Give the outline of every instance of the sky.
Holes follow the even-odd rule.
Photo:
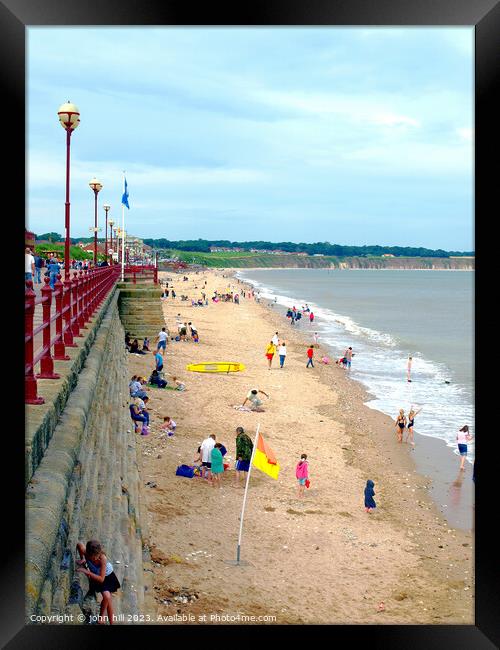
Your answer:
[[[88,184],[95,175],[104,186],[99,195],[99,236],[104,236],[104,203],[111,205],[109,217],[122,222],[123,169],[127,178],[130,209],[125,208],[126,232],[143,238],[255,240],[413,246],[473,251],[474,169],[474,28],[319,27],[315,28],[103,27],[28,27],[27,32],[27,227],[38,234],[54,231],[64,235],[66,138],[57,116],[58,108],[69,99],[80,111],[80,124],[71,137],[71,237],[89,237],[94,223],[94,195]]]

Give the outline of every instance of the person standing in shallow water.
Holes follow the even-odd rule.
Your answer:
[[[409,382],[413,381],[411,379],[412,357],[412,355],[408,357],[407,370],[407,381]]]
[[[459,453],[461,458],[460,470],[465,470],[465,459],[466,461],[468,447],[467,444],[472,438],[471,434],[469,432],[469,427],[466,425],[461,428],[457,434],[456,438],[458,446]]]

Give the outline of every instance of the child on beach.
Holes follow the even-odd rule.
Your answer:
[[[375,494],[374,489],[374,484],[372,480],[367,480],[366,486],[364,490],[365,504],[365,509],[368,514],[372,509],[376,508],[376,504],[373,498]]]
[[[469,427],[465,424],[459,431],[456,436],[458,447],[459,452],[461,459],[460,470],[464,471],[465,467],[465,461],[467,454],[467,443],[473,438],[469,432]]]
[[[298,497],[301,498],[303,497],[306,483],[309,477],[308,472],[308,468],[307,455],[302,453],[300,460],[297,464],[296,469],[296,477],[298,481]]]
[[[265,355],[268,361],[268,369],[271,370],[272,361],[275,353],[276,353],[276,347],[272,340],[271,340],[269,344],[267,345]]]
[[[187,390],[185,384],[177,379],[178,378],[174,376],[173,378],[173,382],[176,390],[183,391]]]
[[[161,425],[160,430],[164,432],[170,437],[174,436],[176,428],[176,422],[169,416],[164,416],[163,420],[164,420],[163,424]]]
[[[76,548],[80,556],[80,560],[75,561],[78,566],[77,571],[85,574],[89,579],[89,592],[94,594],[98,592],[102,594],[102,599],[99,617],[99,623],[103,625],[106,614],[110,624],[113,623],[112,593],[116,592],[121,586],[111,564],[104,553],[101,544],[96,540],[89,540],[85,547],[82,542],[78,542]]]
[[[312,343],[307,350],[307,354],[308,360],[306,366],[307,369],[310,366],[314,368],[313,359],[314,352],[313,345]]]

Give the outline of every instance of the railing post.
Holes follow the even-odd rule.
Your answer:
[[[40,360],[40,372],[35,376],[39,379],[57,379],[61,376],[54,372],[54,368],[53,359],[51,355],[51,322],[50,324],[51,315],[52,295],[53,291],[49,284],[49,277],[44,277],[44,285],[41,290],[41,295],[45,300],[42,304],[42,311],[44,328],[42,333],[44,353]]]
[[[71,288],[72,284],[69,272],[65,274],[65,280],[63,286],[64,289],[63,294],[63,304],[65,325],[64,338],[65,347],[77,347],[73,340],[71,321]]]
[[[89,297],[90,286],[89,275],[89,270],[84,270],[83,273],[83,312],[84,322],[86,323],[90,320],[89,303],[90,298]]]
[[[70,358],[65,352],[65,346],[62,333],[63,327],[63,317],[62,313],[63,305],[63,285],[61,281],[61,274],[57,274],[57,279],[54,285],[56,310],[56,340],[54,344],[54,360],[70,360]]]
[[[35,301],[36,295],[33,289],[33,284],[32,280],[26,281],[25,301],[25,403],[37,405],[45,403],[45,400],[41,397],[37,396],[37,382],[34,375],[33,368],[33,319],[35,307]]]
[[[79,277],[78,282],[78,324],[80,329],[87,329],[85,325],[84,303],[83,294],[84,296],[85,281],[83,276],[83,272],[84,271],[80,270],[77,272]]]
[[[158,284],[158,270],[155,266],[154,271],[154,283],[155,285]]]
[[[79,324],[78,299],[78,273],[77,271],[73,273],[72,288],[72,297],[73,301],[72,312],[72,333],[74,337],[80,337]]]

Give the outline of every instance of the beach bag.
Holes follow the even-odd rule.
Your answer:
[[[176,476],[180,476],[184,477],[191,478],[194,476],[194,471],[193,467],[188,466],[184,464],[178,466],[176,472]]]
[[[310,486],[310,480],[308,479],[306,479],[305,484],[306,488],[309,488]]]

